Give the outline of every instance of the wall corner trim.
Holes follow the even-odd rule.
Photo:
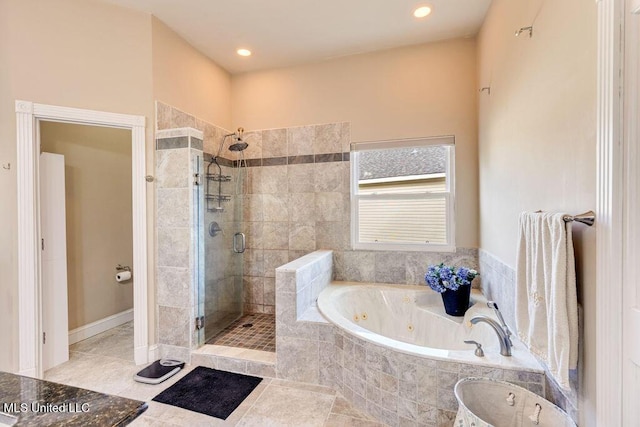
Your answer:
[[[623,171],[621,117],[622,107],[621,78],[622,56],[621,52],[624,0],[600,0],[598,4],[597,111],[597,171],[596,276],[596,315],[598,319],[596,329],[596,420],[598,426],[623,425],[622,416],[622,352],[623,252]]]

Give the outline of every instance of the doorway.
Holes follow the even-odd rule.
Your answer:
[[[137,365],[147,363],[149,357],[148,332],[146,208],[145,153],[145,117],[39,104],[26,101],[16,101],[18,166],[18,252],[19,374],[42,378],[43,374],[42,353],[42,319],[41,315],[42,299],[42,266],[39,194],[39,157],[38,134],[40,121],[70,123],[127,129],[131,132],[131,182],[133,261],[131,266],[136,279],[133,284],[133,322],[134,360]]]
[[[69,352],[106,356],[133,361],[133,284],[136,277],[130,277],[132,261],[131,130],[47,121],[39,121],[40,151],[40,218],[42,242],[42,324],[44,337],[42,349],[43,371],[52,368],[69,359]]]

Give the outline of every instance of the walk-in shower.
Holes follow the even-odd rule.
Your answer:
[[[243,151],[250,145],[243,139],[244,129],[238,128],[236,132],[226,134],[221,139],[215,153],[204,153],[204,185],[197,186],[198,190],[194,197],[200,202],[199,217],[201,243],[198,257],[198,270],[203,274],[198,287],[197,342],[201,346],[243,314],[243,257],[245,240],[242,228],[243,212],[243,183],[246,173],[246,164]]]

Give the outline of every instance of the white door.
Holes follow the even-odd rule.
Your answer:
[[[627,184],[625,205],[625,254],[624,258],[625,266],[623,309],[623,352],[622,356],[623,382],[623,414],[624,426],[640,426],[640,420],[640,348],[640,276],[640,268],[637,264],[640,259],[640,170],[640,113],[640,0],[626,1],[625,20],[625,66],[624,135],[627,161],[625,174],[628,180]]]
[[[65,362],[69,359],[68,326],[66,227],[65,192],[65,168],[63,155],[48,153],[40,153],[40,219],[42,240],[41,244],[42,254],[41,258],[42,288],[41,298],[43,343],[42,350],[42,367],[44,371]]]

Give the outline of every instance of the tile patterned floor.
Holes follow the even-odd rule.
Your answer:
[[[248,314],[237,320],[209,340],[206,344],[211,344],[251,349],[264,351],[275,352],[275,316],[272,314]]]
[[[133,320],[124,324],[74,344],[69,347],[69,352],[74,352],[112,357],[130,361],[134,361],[133,328]]]
[[[172,378],[158,385],[152,385],[135,382],[131,377],[142,368],[133,364],[127,344],[133,342],[131,334],[127,335],[124,327],[117,331],[112,330],[72,346],[69,361],[44,373],[47,380],[148,402],[149,408],[130,425],[135,427],[146,426],[166,427],[175,426],[244,426],[248,427],[279,426],[341,427],[345,426],[378,427],[382,426],[354,408],[343,398],[330,388],[275,379],[265,378],[261,383],[227,419],[223,420],[150,400],[192,370],[196,366],[188,365]]]

